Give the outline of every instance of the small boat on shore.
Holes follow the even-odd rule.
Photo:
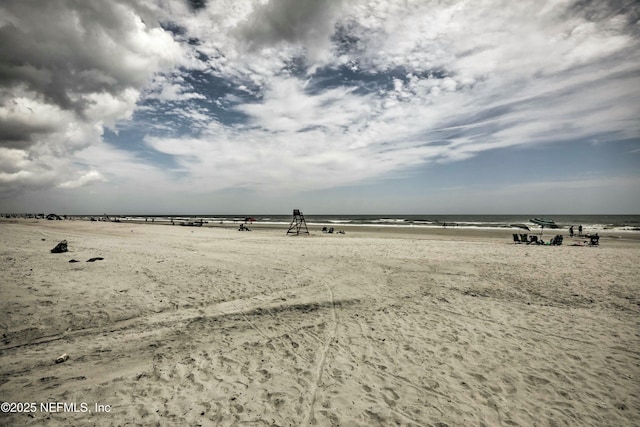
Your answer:
[[[179,224],[183,226],[188,226],[199,227],[203,226],[204,222],[203,220],[199,220],[195,221],[183,221]]]

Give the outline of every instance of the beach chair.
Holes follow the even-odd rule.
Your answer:
[[[513,234],[513,239],[514,243],[518,243],[518,244],[522,242],[520,240],[518,234],[514,233]]]
[[[590,236],[589,246],[599,246],[599,237],[596,233],[596,235]]]
[[[530,236],[530,242],[528,243],[534,244],[538,244],[538,237],[536,236]]]
[[[563,236],[561,235],[557,235],[552,239],[551,244],[554,245],[562,245],[563,240]]]

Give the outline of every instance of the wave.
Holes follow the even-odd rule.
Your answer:
[[[522,215],[313,215],[305,215],[307,223],[319,225],[326,224],[349,226],[412,227],[436,228],[441,227],[453,227],[477,229],[522,229],[527,226],[532,230],[539,230],[540,226],[530,222],[531,219],[540,217],[552,219],[558,226],[558,230],[568,230],[571,225],[577,233],[578,226],[583,225],[583,232],[610,231],[640,232],[640,215],[546,215],[542,214]],[[252,218],[256,224],[267,224],[278,225],[291,223],[292,215],[258,215],[254,214],[240,215],[219,215],[214,214],[194,215],[177,214],[173,215],[103,215],[68,215],[64,218],[71,219],[121,221],[151,223],[167,223],[183,221],[202,221],[214,224],[236,224],[244,221],[248,218]],[[4,217],[44,217],[41,215],[35,216],[13,215]]]

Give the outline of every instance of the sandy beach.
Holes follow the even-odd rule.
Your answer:
[[[343,235],[322,233],[314,227],[310,236],[286,236],[285,229],[256,227],[250,232],[238,232],[235,227],[194,227],[78,221],[1,221],[0,401],[13,403],[0,417],[0,425],[17,426],[120,425],[391,426],[634,426],[640,421],[640,241],[635,234],[603,236],[598,247],[570,246],[577,238],[556,247],[512,244],[511,231],[429,230],[352,227]],[[49,250],[65,239],[70,251],[53,255]],[[69,357],[60,364],[55,361],[63,353]]]

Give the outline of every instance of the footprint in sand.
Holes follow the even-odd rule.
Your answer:
[[[428,389],[431,390],[435,390],[439,388],[440,386],[439,382],[431,379],[427,379],[423,382],[425,382]]]
[[[382,396],[387,405],[391,407],[395,406],[396,402],[399,398],[399,395],[393,390],[389,388],[384,388],[382,391]]]
[[[268,402],[271,406],[277,410],[283,407],[286,402],[285,395],[281,393],[277,392],[272,393],[266,391],[261,394],[263,402]]]
[[[260,382],[263,383],[264,383],[270,380],[272,376],[266,369],[261,369],[257,371],[262,377],[260,378]]]
[[[531,375],[530,375],[524,380],[533,386],[537,386],[549,384],[550,382],[549,380]]]
[[[470,375],[477,379],[478,381],[482,382],[486,382],[487,380],[483,375],[474,373],[470,373]]]

